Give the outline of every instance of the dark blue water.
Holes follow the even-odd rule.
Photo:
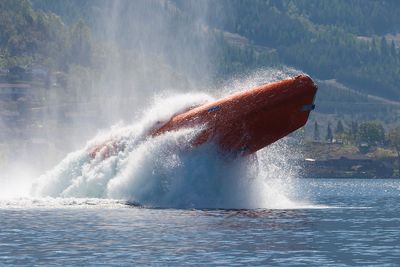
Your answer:
[[[0,207],[0,265],[102,266],[157,265],[206,265],[230,266],[241,265],[297,265],[312,266],[329,265],[340,266],[357,265],[400,266],[400,180],[356,180],[306,179],[298,182],[297,191],[306,196],[313,204],[307,208],[271,210],[192,210],[152,209],[129,206],[119,202],[104,202],[96,200],[55,200],[49,199],[35,200],[23,199],[2,201]]]

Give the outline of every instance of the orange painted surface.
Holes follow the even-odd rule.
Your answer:
[[[246,91],[234,94],[209,104],[203,105],[174,116],[162,126],[152,131],[150,136],[156,136],[166,132],[201,125],[206,126],[193,141],[193,145],[197,146],[208,141],[216,142],[221,150],[230,153],[245,155],[251,154],[276,141],[303,126],[307,121],[310,112],[314,107],[313,103],[317,88],[310,76],[300,75],[293,78],[263,85]],[[106,150],[107,156],[121,150],[112,145]],[[104,148],[100,146],[90,152],[91,157],[95,157],[98,152]]]

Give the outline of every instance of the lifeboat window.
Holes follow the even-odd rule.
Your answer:
[[[315,109],[315,105],[313,104],[309,104],[311,105],[306,105],[302,106],[301,111],[311,111]]]
[[[219,105],[212,107],[208,109],[208,113],[210,113],[218,110],[222,107]]]

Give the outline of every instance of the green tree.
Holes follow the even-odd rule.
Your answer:
[[[343,124],[341,120],[340,119],[337,123],[337,125],[335,131],[336,134],[343,134],[344,132],[344,128]]]
[[[379,122],[373,121],[369,121],[371,122],[365,122],[360,124],[358,132],[358,141],[361,143],[366,143],[370,145],[374,145],[381,144],[384,142],[385,138],[385,131],[381,123]]]
[[[338,120],[335,130],[335,133],[336,139],[341,139],[343,142],[343,140],[345,136],[345,130],[343,124],[341,120]]]
[[[319,125],[317,121],[315,121],[314,126],[314,141],[318,141],[320,140],[320,136]]]
[[[351,123],[350,136],[353,142],[355,142],[357,140],[358,132],[358,123],[356,121],[352,121]]]
[[[395,149],[397,153],[398,165],[398,174],[400,177],[400,126],[397,126],[397,127],[390,129],[388,134],[388,138],[390,143]]]
[[[397,53],[396,52],[395,44],[393,40],[392,39],[390,51],[391,51],[391,56],[394,57],[395,57]]]
[[[65,45],[68,33],[65,30],[65,25],[59,17],[52,13],[47,13],[33,9],[31,2],[27,0],[2,0],[0,3],[0,52],[2,59],[0,64],[7,68],[36,65],[43,65],[50,68],[59,66],[61,62],[65,62],[66,54]]]
[[[332,124],[328,123],[327,130],[326,141],[330,142],[331,144],[333,140],[333,135],[331,127],[331,125]]]
[[[381,45],[381,51],[383,55],[387,55],[389,51],[386,39],[385,37],[381,37],[381,42],[380,47]]]
[[[72,28],[71,37],[70,58],[73,63],[86,66],[90,65],[91,61],[92,51],[92,44],[90,28],[87,26],[83,20],[79,20]]]

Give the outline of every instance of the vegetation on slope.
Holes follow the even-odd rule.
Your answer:
[[[400,91],[398,85],[400,81],[400,53],[394,42],[389,42],[385,37],[386,33],[400,33],[400,27],[397,22],[400,11],[400,5],[398,1],[370,1],[350,0],[328,1],[310,0],[298,1],[288,0],[278,1],[258,0],[250,2],[243,0],[219,1],[211,2],[210,21],[214,26],[230,32],[239,34],[247,38],[253,44],[268,47],[275,49],[280,62],[303,70],[320,79],[336,79],[363,92],[394,99],[400,100]]]

